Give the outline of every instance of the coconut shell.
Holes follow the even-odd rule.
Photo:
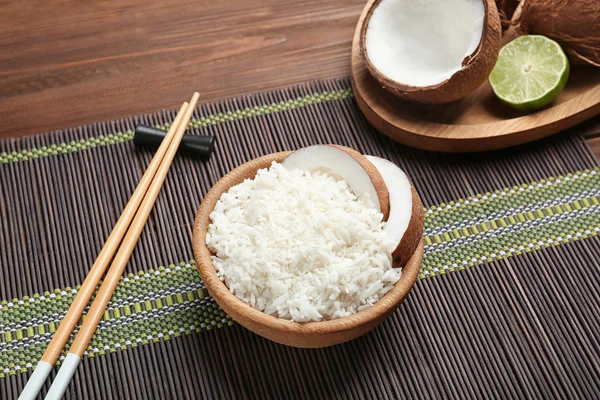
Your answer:
[[[373,12],[380,3],[386,0],[375,0],[368,11],[361,28],[360,46],[364,61],[371,75],[388,91],[404,99],[427,103],[446,103],[463,98],[470,94],[486,80],[494,67],[501,47],[502,33],[501,25],[495,0],[482,0],[484,4],[485,17],[483,25],[482,39],[474,53],[463,60],[463,68],[444,81],[435,85],[419,87],[412,86],[397,82],[380,73],[372,64],[369,59],[368,52],[365,45],[367,28]]]
[[[559,43],[573,64],[589,64],[600,68],[600,0],[523,0],[519,29],[520,33],[545,35]]]
[[[410,259],[421,242],[424,226],[424,216],[423,205],[419,196],[411,182],[412,200],[412,214],[407,228],[398,246],[392,253],[393,264],[395,268],[403,267]]]
[[[519,4],[519,0],[495,0],[497,5],[498,13],[500,18],[503,31],[509,28],[512,24],[512,17]]]
[[[339,145],[331,144],[327,146],[332,146],[345,152],[361,165],[371,179],[377,193],[381,212],[383,215],[383,221],[387,221],[389,216],[390,207],[389,194],[386,184],[378,169],[363,155],[357,151],[351,148]]]

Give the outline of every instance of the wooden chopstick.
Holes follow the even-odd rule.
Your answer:
[[[95,261],[57,330],[21,394],[18,400],[28,400],[36,397],[60,355],[71,334],[95,290],[106,269],[118,248],[156,173],[166,153],[188,106],[187,101],[181,107],[168,132],[141,179]]]
[[[127,242],[127,250],[118,252],[82,327],[86,327],[86,341],[82,335],[78,345],[84,349],[77,352],[79,360],[85,350],[116,286],[155,201],[185,130],[198,101],[199,94],[195,93],[190,104],[184,103],[180,109],[169,130],[107,240],[58,329],[20,396],[19,400],[35,399],[80,318],[108,265],[118,248]],[[61,398],[72,375],[71,373],[62,391],[57,398]],[[93,309],[99,314],[98,318],[89,318]],[[58,375],[65,369],[64,364]],[[81,329],[76,338],[81,337]],[[120,261],[117,265],[117,256]]]
[[[100,321],[140,236],[169,170],[189,121],[199,99],[199,93],[194,93],[181,121],[163,159],[119,248],[94,300],[56,377],[45,398],[47,400],[60,400],[69,384],[74,373]]]

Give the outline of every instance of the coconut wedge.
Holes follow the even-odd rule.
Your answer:
[[[460,99],[471,93],[486,80],[494,66],[501,46],[501,25],[495,0],[374,0],[363,22],[360,41],[361,51],[366,65],[371,74],[385,89],[403,98],[428,103],[445,103]]]
[[[383,221],[387,221],[390,209],[389,194],[385,181],[379,171],[366,157],[354,150],[343,146],[333,145],[316,145],[300,149],[292,153],[283,160],[282,165],[288,169],[298,169],[312,172],[319,170],[331,173],[345,180],[356,196],[368,194],[376,209],[383,214]]]
[[[424,220],[424,216],[422,203],[416,191],[404,171],[390,161],[374,156],[366,155],[365,157],[378,169],[386,184],[389,192],[390,210],[390,214],[385,226],[384,230],[398,245],[392,254],[393,262],[395,267],[403,267],[414,253],[420,242],[422,237]]]

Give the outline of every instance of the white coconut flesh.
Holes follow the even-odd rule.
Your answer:
[[[363,167],[354,158],[344,151],[335,147],[323,145],[315,145],[298,150],[289,155],[283,160],[282,165],[287,169],[297,169],[311,172],[320,171],[329,173],[346,181],[348,185],[357,197],[367,194],[374,208],[381,213],[381,208],[377,191],[370,177]]]
[[[381,175],[387,187],[389,193],[390,209],[389,216],[384,229],[389,238],[399,245],[409,225],[412,215],[413,204],[412,203],[412,190],[410,181],[404,171],[388,160],[373,156],[364,155],[377,169]]]
[[[373,67],[389,79],[407,86],[422,87],[440,84],[462,69],[464,59],[475,52],[482,38],[485,9],[483,0],[381,0],[373,11],[367,26],[365,37],[366,52]]]

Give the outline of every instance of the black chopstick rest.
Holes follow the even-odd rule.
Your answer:
[[[214,148],[214,136],[184,135],[181,142],[179,149],[180,150],[190,155],[201,158],[205,160],[209,158]],[[136,126],[133,140],[136,146],[158,147],[166,135],[167,132],[150,126],[140,124]]]

